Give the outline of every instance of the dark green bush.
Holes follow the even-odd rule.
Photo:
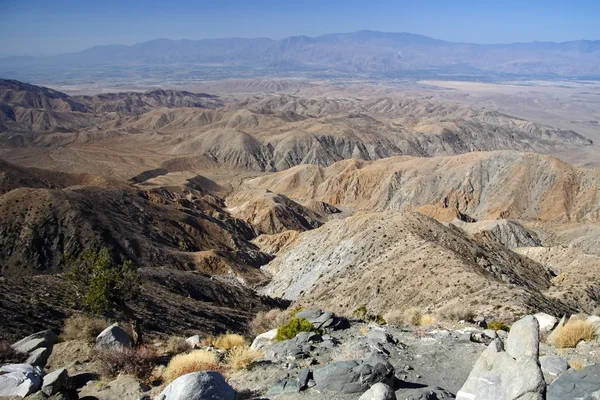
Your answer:
[[[286,340],[294,338],[298,333],[303,332],[311,332],[316,331],[311,323],[307,320],[303,318],[293,318],[278,328],[276,338],[277,342],[278,341]]]

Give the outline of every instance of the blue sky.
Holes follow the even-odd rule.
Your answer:
[[[582,39],[600,40],[600,0],[548,1],[533,0],[525,1],[469,1],[453,0],[405,1],[401,0],[363,1],[292,0],[264,1],[213,0],[209,1],[107,0],[102,1],[82,0],[0,0],[0,56],[15,55],[47,55],[80,50],[99,44],[131,44],[156,38],[193,39],[228,37],[270,37],[276,39],[294,35],[314,36],[327,33],[348,32],[364,29],[416,33],[450,41],[493,43],[524,41],[564,41]]]

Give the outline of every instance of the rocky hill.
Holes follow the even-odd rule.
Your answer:
[[[277,173],[245,181],[247,187],[268,189],[300,201],[316,199],[338,206],[345,206],[360,210],[413,210],[426,205],[432,205],[452,211],[452,218],[456,218],[456,211],[477,220],[484,219],[488,220],[509,218],[527,220],[562,221],[598,221],[600,210],[597,203],[597,193],[600,183],[600,171],[592,169],[578,169],[551,157],[538,154],[505,151],[472,153],[451,157],[433,157],[429,158],[397,157],[371,162],[352,160],[341,161],[326,168],[314,165],[302,165]]]
[[[479,241],[469,237],[453,226],[447,227],[418,213],[378,213],[366,212],[341,220],[330,221],[321,228],[302,233],[288,249],[281,251],[275,259],[262,268],[273,277],[262,293],[341,312],[349,313],[361,306],[380,314],[413,306],[424,308],[431,312],[470,307],[480,314],[494,314],[502,316],[524,313],[528,309],[567,310],[574,306],[565,301],[543,295],[551,288],[551,272],[538,263],[516,254],[500,244]]]

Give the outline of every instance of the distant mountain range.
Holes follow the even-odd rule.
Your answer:
[[[130,46],[120,45],[97,46],[83,51],[47,57],[9,57],[0,59],[0,74],[6,75],[21,68],[33,70],[51,67],[63,69],[82,67],[113,66],[153,66],[185,64],[207,66],[233,66],[290,71],[323,69],[332,71],[366,73],[390,73],[406,71],[458,71],[464,73],[496,73],[522,75],[553,75],[567,77],[587,77],[600,76],[600,41],[580,40],[560,43],[542,42],[484,45],[467,43],[455,43],[408,33],[391,33],[372,31],[360,31],[352,33],[330,34],[316,37],[296,36],[278,40],[263,38],[248,39],[243,38],[193,40],[180,40],[158,39]]]

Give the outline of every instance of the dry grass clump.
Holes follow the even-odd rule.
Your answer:
[[[64,340],[83,340],[90,343],[93,343],[98,335],[106,328],[111,325],[108,321],[102,318],[86,316],[87,315],[74,315],[64,321],[61,337]]]
[[[288,314],[286,311],[278,309],[273,309],[266,312],[259,312],[251,322],[250,325],[250,333],[255,336],[266,332],[276,328],[283,324],[288,318]]]
[[[403,311],[398,310],[394,310],[389,312],[384,315],[385,320],[391,325],[398,326],[402,325],[404,322],[404,315]]]
[[[457,321],[455,322],[462,321],[469,322],[473,321],[475,317],[475,312],[472,310],[467,308],[465,309],[453,309],[444,311],[440,313],[441,317],[449,321]]]
[[[244,346],[248,344],[245,339],[242,335],[230,333],[226,333],[218,336],[208,336],[201,341],[201,346],[210,346],[221,349],[227,351],[239,346]]]
[[[414,307],[409,308],[404,310],[402,315],[403,317],[404,323],[412,325],[420,325],[422,317],[423,316],[421,310],[415,307]]]
[[[196,350],[189,353],[178,355],[172,358],[165,370],[163,376],[167,384],[181,376],[189,373],[203,371],[212,371],[223,372],[224,369],[217,355],[212,352],[204,350]]]
[[[186,342],[185,338],[177,336],[170,336],[167,341],[165,348],[165,352],[174,355],[186,352],[191,349],[190,343]]]
[[[573,369],[577,370],[581,370],[585,368],[586,367],[586,363],[579,360],[573,360],[569,361],[569,366]]]
[[[596,329],[594,325],[587,321],[583,320],[570,320],[565,325],[557,327],[550,337],[550,344],[558,348],[573,348],[582,340],[588,341],[593,340],[596,336]]]
[[[252,350],[249,346],[239,346],[232,349],[228,352],[226,359],[228,366],[235,371],[249,369],[252,364],[259,358],[263,356],[263,352]]]
[[[120,374],[131,375],[142,380],[148,380],[156,364],[157,353],[153,348],[143,346],[136,348],[125,348],[112,350],[98,351],[94,353],[94,358],[99,362],[101,375],[107,377],[113,378]]]
[[[432,325],[436,323],[436,319],[433,315],[427,314],[425,314],[421,316],[419,323],[420,326],[428,326]]]

